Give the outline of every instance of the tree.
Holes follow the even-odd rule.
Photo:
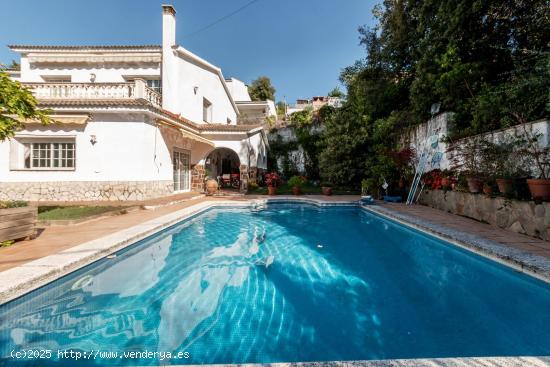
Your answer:
[[[389,181],[397,176],[398,169],[391,158],[391,152],[399,149],[401,135],[415,125],[426,121],[430,116],[430,106],[436,102],[441,102],[441,110],[454,112],[454,137],[480,133],[525,121],[546,117],[550,114],[550,43],[550,10],[546,0],[385,0],[373,10],[377,23],[373,28],[359,27],[360,43],[367,53],[364,58],[343,69],[339,79],[347,89],[347,101],[324,121],[323,150],[320,154],[321,176],[338,184],[356,185],[364,178],[371,178],[379,183],[381,178]]]
[[[335,97],[340,98],[344,97],[344,93],[340,90],[338,86],[337,86],[331,90],[328,94],[329,97]]]
[[[20,70],[20,65],[16,60],[12,60],[10,66],[9,64],[8,69],[16,70]]]
[[[275,94],[276,90],[271,84],[270,79],[266,76],[261,76],[252,82],[248,87],[248,91],[252,100],[254,101],[275,100]]]
[[[19,120],[35,119],[44,124],[52,122],[52,119],[48,116],[47,111],[41,110],[37,108],[37,101],[30,91],[22,86],[18,81],[13,81],[5,71],[0,70],[0,142],[13,136],[15,132],[21,129],[23,125]]]
[[[282,101],[280,101],[276,103],[276,107],[277,115],[280,116],[284,116],[286,113],[286,103]]]

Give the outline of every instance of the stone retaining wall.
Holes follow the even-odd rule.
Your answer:
[[[0,183],[0,200],[50,201],[112,201],[135,200],[146,200],[173,194],[173,181],[84,181],[82,182],[20,182]]]
[[[537,204],[532,201],[521,201],[505,199],[500,197],[492,198],[479,194],[472,194],[463,192],[436,190],[427,190],[422,193],[419,201],[420,203],[431,207],[492,224],[504,229],[542,239],[550,241],[550,203],[546,203]]]

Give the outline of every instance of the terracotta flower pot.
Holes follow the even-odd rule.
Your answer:
[[[208,195],[212,195],[216,193],[218,190],[218,185],[217,181],[213,179],[209,179],[206,183],[206,191]]]
[[[500,193],[505,194],[511,194],[513,191],[513,180],[511,179],[496,179],[496,182]]]
[[[323,186],[322,188],[321,186],[323,195],[330,196],[332,195],[332,187],[327,187]]]
[[[539,199],[543,201],[550,201],[550,179],[527,179],[527,183],[533,199]]]
[[[292,189],[293,194],[295,195],[299,195],[303,192],[301,192],[301,188],[298,186],[293,186]]]
[[[489,184],[484,184],[483,187],[483,193],[487,195],[491,195],[493,192],[493,186]]]
[[[481,179],[473,177],[469,177],[471,178],[467,178],[467,182],[470,193],[480,193],[483,189],[483,182]]]
[[[271,196],[273,196],[277,194],[277,187],[273,186],[268,186],[268,194]]]

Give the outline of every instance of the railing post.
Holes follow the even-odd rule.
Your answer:
[[[136,78],[134,81],[135,85],[134,91],[134,95],[130,97],[145,99],[146,97],[146,82],[145,80],[140,78]]]

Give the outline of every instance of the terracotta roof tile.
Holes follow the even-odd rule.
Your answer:
[[[65,46],[61,45],[7,45],[11,49],[19,49],[42,50],[133,50],[140,49],[138,50],[150,49],[161,50],[161,45],[69,45]]]

